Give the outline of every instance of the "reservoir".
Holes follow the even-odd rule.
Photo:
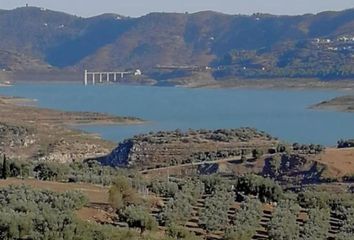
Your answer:
[[[308,109],[311,105],[349,93],[332,90],[291,90],[247,89],[193,89],[166,87],[107,85],[85,86],[79,83],[45,83],[25,84],[20,83],[12,87],[0,88],[0,94],[3,95],[30,98],[38,100],[37,105],[41,107],[70,111],[90,111],[107,113],[122,116],[129,116],[138,117],[147,120],[147,124],[124,126],[126,125],[82,126],[78,127],[85,131],[99,134],[104,138],[118,142],[137,134],[161,130],[190,129],[207,129],[253,127],[267,132],[285,141],[305,143],[317,143],[327,145],[335,145],[340,138],[354,138],[354,113],[347,113]]]

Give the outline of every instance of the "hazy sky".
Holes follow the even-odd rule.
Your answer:
[[[109,12],[116,13],[128,16],[139,16],[144,15],[150,12],[194,12],[204,10],[211,10],[234,14],[242,13],[243,14],[250,14],[257,12],[280,14],[295,14],[314,13],[327,10],[340,10],[354,7],[354,0],[0,0],[0,9],[10,9],[25,5],[27,3],[32,6],[36,6],[48,8],[54,10],[62,11],[81,16],[91,16]]]

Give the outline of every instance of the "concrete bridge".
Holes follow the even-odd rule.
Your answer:
[[[127,75],[133,75],[137,76],[142,75],[141,71],[138,69],[134,71],[128,71],[108,72],[97,72],[85,70],[84,75],[84,84],[85,86],[89,84],[91,81],[92,85],[95,85],[96,83],[111,82],[120,82],[118,81],[122,79]]]

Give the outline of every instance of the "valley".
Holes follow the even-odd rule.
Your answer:
[[[354,240],[354,9],[299,15],[276,15],[259,13],[230,15],[212,11],[173,13],[157,11],[137,18],[109,13],[86,18],[27,4],[23,7],[0,11],[0,239],[9,240],[289,240]]]

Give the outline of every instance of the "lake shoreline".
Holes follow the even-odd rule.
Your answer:
[[[98,112],[92,112],[70,111],[63,111],[57,110],[50,108],[42,108],[37,106],[38,99],[33,99],[11,96],[0,96],[0,104],[5,104],[9,106],[13,106],[12,109],[16,114],[17,108],[14,106],[21,107],[20,110],[27,107],[29,110],[42,112],[40,113],[43,114],[45,121],[54,122],[61,122],[62,125],[74,126],[95,125],[134,125],[143,124],[147,122],[139,118],[134,117],[130,117],[112,116],[114,115]],[[48,118],[48,114],[54,115],[54,117]]]
[[[324,81],[320,81],[316,79],[277,79],[273,80],[265,79],[232,79],[230,80],[216,80],[204,82],[196,81],[186,82],[182,84],[177,83],[170,85],[162,85],[156,84],[152,85],[146,84],[140,84],[125,82],[120,85],[127,86],[140,86],[163,87],[172,87],[193,88],[220,89],[281,89],[288,90],[286,89],[305,90],[327,90],[354,91],[354,81],[352,80]],[[16,83],[39,84],[76,84],[83,83],[82,81],[56,80],[52,81],[44,80],[32,81],[16,80],[11,83],[16,84]],[[106,85],[108,83],[103,83],[102,85]],[[113,85],[117,83],[109,83]],[[97,86],[101,85],[98,82]]]
[[[333,121],[341,121],[343,126],[348,126],[353,119],[352,115],[309,110],[309,106],[327,99],[343,95],[343,92],[328,90],[298,90],[270,89],[225,89],[165,87],[109,85],[91,86],[85,87],[80,84],[23,84],[19,83],[10,88],[0,88],[0,92],[8,96],[18,96],[26,98],[38,99],[40,106],[45,108],[72,111],[104,112],[115,115],[137,116],[143,119],[148,119],[148,122],[135,121],[125,125],[125,120],[120,122],[102,119],[94,124],[87,120],[87,116],[78,118],[72,117],[66,126],[72,129],[79,129],[86,133],[99,133],[102,138],[116,143],[136,135],[149,132],[168,131],[178,129],[184,130],[193,129],[229,129],[249,126],[262,130],[287,141],[306,143],[317,143],[330,146],[335,144],[340,137],[350,138],[354,133],[353,127],[349,127],[350,131],[343,131],[341,127],[337,125],[324,136],[324,130],[333,125]],[[316,123],[320,123],[315,129],[311,126]]]
[[[0,151],[11,157],[20,159],[25,161],[36,159],[62,162],[81,161],[86,159],[100,157],[110,153],[118,143],[102,138],[100,134],[88,133],[79,129],[80,126],[87,125],[136,125],[146,123],[142,119],[131,117],[122,117],[96,112],[72,112],[56,110],[48,108],[41,108],[36,106],[37,100],[33,99],[18,97],[8,97],[0,96],[0,128],[2,132],[0,146]]]

